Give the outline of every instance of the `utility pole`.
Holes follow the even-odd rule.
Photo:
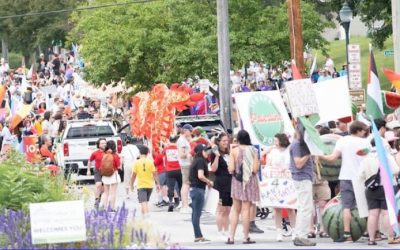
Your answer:
[[[400,73],[400,4],[399,0],[391,0],[392,18],[393,38],[394,59],[394,63],[395,69],[393,70],[397,73]]]
[[[301,9],[300,0],[287,0],[288,8],[289,33],[291,53],[291,59],[295,60],[297,68],[303,76],[305,75],[304,64],[304,54],[303,56],[304,51],[303,44],[301,16]]]
[[[5,58],[5,59],[8,63],[9,57],[8,50],[8,46],[7,42],[4,38],[0,41],[2,42],[2,57]]]
[[[228,0],[217,0],[217,22],[218,44],[218,64],[219,86],[220,109],[221,119],[226,129],[232,129],[232,118],[231,114],[232,106],[232,102],[230,82],[230,54],[229,31],[229,26],[228,22],[229,18],[228,13]]]

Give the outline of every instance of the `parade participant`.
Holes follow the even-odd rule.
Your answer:
[[[12,144],[15,137],[12,135],[9,128],[10,124],[10,120],[8,119],[7,118],[4,122],[3,127],[0,134],[0,137],[2,137],[2,143],[1,147],[0,154],[5,154],[9,149]]]
[[[135,143],[131,137],[127,137],[125,141],[126,141],[126,146],[124,146],[121,152],[120,156],[123,163],[124,175],[124,183],[126,194],[126,198],[129,199],[130,183],[130,181],[132,173],[132,166],[133,165],[140,155],[139,151],[136,145],[132,144]]]
[[[244,238],[243,244],[252,244],[256,242],[249,238],[250,214],[252,203],[259,201],[260,195],[257,174],[259,167],[259,162],[257,153],[251,143],[250,137],[247,131],[242,130],[238,132],[237,139],[239,145],[231,150],[228,167],[229,172],[233,175],[231,187],[231,196],[233,199],[233,203],[231,215],[231,220],[230,235],[226,243],[227,244],[234,244],[234,239],[239,218],[241,214]]]
[[[94,177],[96,189],[95,190],[95,203],[94,205],[96,209],[99,207],[100,201],[100,197],[103,189],[102,188],[102,177],[100,173],[101,162],[104,154],[105,149],[107,145],[107,142],[105,138],[99,138],[96,143],[97,149],[97,150],[92,153],[88,161],[87,168],[87,175],[90,176],[91,174],[91,167],[94,160]]]
[[[388,217],[387,206],[384,189],[381,181],[376,189],[365,188],[365,193],[367,200],[368,210],[369,210],[367,226],[368,234],[369,236],[368,245],[377,245],[376,240],[376,234],[379,233],[379,222],[380,214],[383,220],[383,224],[388,233],[388,244],[400,244],[400,239],[395,239],[394,233],[389,221]],[[378,154],[375,147],[375,141],[373,138],[371,141],[372,148],[370,153],[362,160],[360,168],[360,172],[359,176],[364,182],[379,173],[379,166],[380,164]],[[393,173],[393,177],[391,181],[394,189],[394,193],[398,192],[397,191],[397,185],[396,178],[399,173],[399,167],[393,157],[388,153],[387,154],[388,163]]]
[[[189,174],[192,157],[190,153],[191,149],[190,143],[192,136],[191,131],[192,133],[193,127],[189,124],[185,124],[182,128],[182,133],[177,142],[178,152],[178,160],[181,168],[182,176],[182,185],[181,194],[182,206],[180,211],[183,213],[191,213],[188,201],[189,187]]]
[[[359,121],[354,121],[350,126],[350,135],[344,137],[339,139],[332,154],[325,156],[320,156],[320,160],[332,161],[337,160],[341,155],[342,161],[339,177],[340,183],[340,190],[342,199],[343,213],[344,235],[337,241],[344,242],[353,242],[350,231],[350,225],[352,216],[350,210],[356,207],[356,203],[352,180],[357,176],[360,171],[360,164],[367,154],[370,147],[369,143],[365,138],[369,130],[369,128],[363,123]]]
[[[215,172],[215,189],[218,190],[220,199],[218,204],[216,220],[217,224],[218,231],[221,237],[225,240],[229,233],[229,216],[231,208],[233,202],[231,196],[231,187],[232,175],[228,172],[229,152],[229,140],[227,134],[220,132],[215,138],[215,142],[210,159],[211,159],[211,171]]]
[[[160,189],[160,185],[159,180],[155,166],[152,160],[148,159],[149,149],[143,145],[139,146],[140,157],[132,166],[131,189],[133,191],[136,177],[138,181],[137,184],[138,200],[141,205],[141,212],[144,219],[149,219],[149,208],[148,204],[153,188],[153,179],[156,183],[157,191],[161,190]]]
[[[120,158],[117,153],[115,141],[111,140],[107,141],[107,145],[104,152],[100,169],[105,168],[105,164],[111,164],[107,162],[106,163],[107,155],[112,154],[112,159],[111,163],[114,171],[112,175],[108,176],[103,175],[101,179],[104,186],[104,194],[103,192],[104,200],[104,208],[108,209],[111,208],[111,212],[115,212],[115,206],[117,190],[118,183],[122,182],[121,181],[118,171],[121,167],[121,162]]]
[[[213,186],[213,182],[208,179],[208,164],[206,159],[208,158],[207,146],[204,144],[197,144],[194,150],[195,156],[191,165],[190,170],[190,175],[189,179],[190,183],[190,196],[192,200],[192,223],[194,231],[195,238],[194,242],[205,242],[210,240],[203,237],[200,227],[200,219],[204,203],[205,189],[206,185],[211,188]]]
[[[289,149],[290,143],[288,138],[286,134],[281,134],[279,133],[274,136],[274,146],[272,150],[268,153],[266,166],[277,170],[278,171],[285,172],[289,171],[290,163],[290,158]],[[277,230],[277,234],[276,241],[283,241],[282,228],[282,208],[273,208],[274,212],[275,226]],[[289,217],[290,224],[292,228],[295,228],[296,222],[296,214],[294,209],[287,209]]]
[[[178,149],[176,143],[178,136],[172,136],[169,142],[163,151],[167,178],[168,194],[169,204],[168,208],[168,212],[172,212],[175,206],[179,202],[179,198],[176,198],[175,203],[173,203],[174,193],[175,186],[178,185],[178,192],[179,194],[182,187],[182,175],[180,165],[178,159]]]
[[[311,220],[314,206],[313,205],[312,188],[313,168],[313,164],[310,152],[304,140],[302,132],[298,129],[296,129],[295,138],[290,147],[290,169],[294,185],[297,192],[297,197],[298,207],[296,220],[295,235],[293,242],[295,246],[316,246],[316,243],[309,240],[307,238],[309,224]]]
[[[158,192],[158,201],[156,204],[157,207],[167,206],[169,204],[168,200],[168,197],[167,192],[168,194],[167,180],[166,171],[165,167],[164,156],[162,153],[162,148],[161,146],[160,151],[161,152],[155,152],[157,151],[153,150],[153,154],[154,164],[157,170],[157,174],[159,178],[160,182],[161,189]]]

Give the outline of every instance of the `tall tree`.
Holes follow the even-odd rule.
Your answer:
[[[70,40],[77,42],[82,45],[81,54],[87,63],[86,72],[87,79],[95,83],[109,82],[124,77],[127,82],[133,84],[138,90],[146,88],[156,81],[172,82],[196,75],[204,78],[217,79],[217,42],[216,19],[216,0],[164,0],[150,3],[116,7],[88,12],[75,13],[73,17],[75,27],[70,34]],[[231,55],[231,68],[240,68],[251,60],[267,62],[272,64],[279,63],[290,58],[287,11],[285,4],[268,4],[263,0],[231,0],[229,3]],[[312,4],[304,3],[302,9],[304,41],[312,48],[324,48],[326,41],[321,37],[321,32],[328,24],[320,19]],[[102,3],[105,1],[98,1],[90,4]]]
[[[31,16],[27,15],[20,17],[0,19],[0,36],[6,38],[11,49],[17,51],[22,52],[25,57],[29,57],[35,50],[39,46],[48,47],[55,41],[59,41],[63,43],[68,32],[72,27],[71,24],[68,20],[70,13],[65,11],[64,13],[60,13]],[[69,9],[75,7],[84,0],[37,0],[33,1],[27,0],[2,0],[0,4],[0,16],[7,16],[42,12]]]

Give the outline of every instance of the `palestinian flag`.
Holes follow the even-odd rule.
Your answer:
[[[371,47],[370,49],[369,74],[368,80],[367,93],[366,112],[368,116],[372,116],[373,119],[379,118],[383,118],[384,116],[382,99],[381,92],[380,84],[377,72],[376,67],[374,56]]]
[[[311,155],[315,155],[316,156],[329,154],[329,148],[325,145],[320,136],[318,132],[315,128],[316,121],[318,121],[320,117],[316,114],[307,117],[305,116],[299,117],[299,121],[298,125],[299,131],[303,132],[304,134],[303,135],[304,141],[307,145],[310,151]]]
[[[400,90],[400,74],[397,74],[393,71],[388,69],[384,69],[384,73],[385,75],[392,84],[397,90]]]

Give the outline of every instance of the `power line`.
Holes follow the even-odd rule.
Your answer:
[[[37,12],[28,13],[4,16],[0,16],[0,20],[2,19],[15,18],[29,16],[35,16],[49,14],[54,14],[67,12],[78,11],[88,10],[95,9],[103,8],[120,6],[134,4],[143,4],[158,1],[160,0],[142,0],[140,1],[135,1],[120,3],[106,4],[102,5],[92,6],[77,8],[73,8],[58,10],[51,11]]]

